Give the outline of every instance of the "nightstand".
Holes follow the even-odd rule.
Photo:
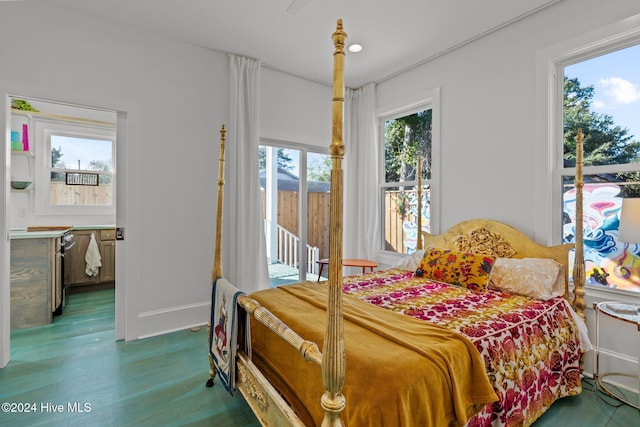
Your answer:
[[[605,378],[614,376],[635,378],[640,380],[640,374],[634,375],[634,374],[614,372],[604,373],[599,373],[599,362],[600,344],[599,346],[600,327],[599,323],[601,314],[623,321],[632,323],[636,325],[638,332],[640,332],[640,304],[636,304],[615,302],[601,302],[599,303],[594,303],[595,317],[595,357],[594,378],[597,382],[598,386],[607,394],[637,409],[640,409],[640,402],[631,402],[625,396],[621,396],[619,392],[615,392],[609,388],[610,383],[604,381]]]

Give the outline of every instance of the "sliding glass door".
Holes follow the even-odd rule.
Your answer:
[[[317,280],[318,260],[328,256],[328,216],[329,172],[330,159],[328,155],[312,152],[307,147],[297,148],[265,144],[260,147],[260,155],[259,166],[262,191],[270,282],[272,287],[305,280]]]

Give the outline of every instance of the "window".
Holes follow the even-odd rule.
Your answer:
[[[433,135],[433,110],[430,104],[424,104],[415,109],[388,116],[381,119],[381,135],[383,135],[383,144],[384,178],[381,183],[383,251],[407,254],[416,250],[419,233],[417,227],[418,214],[422,216],[422,227],[425,232],[430,230],[431,208]],[[418,161],[420,165],[422,180],[422,211],[418,213],[418,187]]]
[[[563,103],[562,165],[558,165],[562,189],[562,228],[563,242],[575,242],[575,142],[578,129],[582,129],[584,136],[584,198],[583,202],[586,281],[587,285],[608,289],[615,289],[640,293],[640,242],[626,243],[618,241],[618,233],[621,203],[624,197],[640,197],[640,68],[640,44],[602,52],[603,47],[591,53],[590,58],[564,64],[562,99]]]
[[[50,173],[50,205],[55,206],[74,205],[79,206],[98,205],[105,206],[112,205],[112,176],[113,140],[95,139],[55,134],[50,134],[50,141],[51,166]]]
[[[94,125],[81,122],[75,123],[38,120],[36,124],[36,132],[42,144],[37,148],[47,155],[38,156],[40,166],[37,170],[38,189],[44,189],[37,192],[37,213],[44,214],[68,213],[77,214],[115,214],[115,171],[114,167],[115,149],[115,127]]]

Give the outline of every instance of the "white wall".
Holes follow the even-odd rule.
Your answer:
[[[441,88],[442,217],[440,223],[443,230],[460,221],[472,217],[486,217],[503,220],[533,236],[534,198],[518,196],[522,194],[530,195],[534,189],[536,144],[546,144],[546,140],[536,139],[536,52],[547,46],[611,23],[640,12],[640,2],[633,0],[614,0],[607,2],[595,0],[564,0],[540,12],[452,52],[377,85],[377,103],[379,108],[409,97],[414,93],[437,87]]]
[[[378,84],[377,89],[377,108],[395,104],[416,94],[439,86],[441,106],[441,232],[460,221],[471,218],[493,218],[509,223],[544,244],[559,243],[547,241],[551,218],[550,208],[538,202],[548,199],[547,174],[548,144],[546,122],[539,119],[540,111],[537,101],[547,88],[537,85],[536,54],[550,46],[584,35],[640,13],[640,3],[636,0],[563,0],[549,8],[443,56]],[[605,321],[603,325],[604,335],[617,338],[608,342],[608,349],[601,359],[605,367],[638,373],[638,334],[620,327],[620,323]],[[591,337],[594,338],[593,302],[609,299],[624,299],[640,303],[640,296],[634,298],[616,293],[602,294],[587,290],[587,314]],[[592,371],[591,353],[587,359],[586,370]],[[617,348],[611,346],[613,342],[623,344]]]
[[[44,2],[1,2],[0,7],[0,97],[0,125],[5,130],[8,105],[4,103],[5,95],[18,95],[98,107],[119,111],[118,148],[118,202],[117,225],[125,228],[125,240],[117,243],[118,276],[116,289],[117,317],[121,322],[116,335],[132,339],[204,323],[208,320],[210,297],[210,279],[215,221],[215,204],[220,126],[228,121],[228,57],[224,54],[104,22],[83,15],[54,8]],[[330,138],[331,88],[267,68],[263,70],[262,119],[266,136],[310,144],[329,145]],[[2,280],[0,328],[3,334],[0,367],[8,361],[8,241],[0,245]],[[1,207],[9,198],[6,192],[8,175],[6,167],[0,178]],[[0,234],[8,234],[7,216],[0,224]],[[1,151],[0,162],[8,165],[8,149]]]
[[[210,292],[210,276],[213,245],[219,128],[228,118],[228,58],[223,54],[105,23],[66,11],[59,11],[43,2],[3,2],[0,6],[0,95],[16,94],[117,110],[127,127],[119,130],[118,163],[119,168],[118,225],[125,227],[125,241],[118,243],[117,303],[122,304],[119,313],[125,321],[120,333],[129,340],[207,321]],[[5,339],[8,329],[8,276],[7,269],[3,267],[2,331]],[[7,266],[8,243],[1,246],[3,266]],[[2,355],[6,360],[8,339],[2,341]],[[4,126],[7,105],[3,103],[0,112]],[[0,185],[6,188],[6,175]],[[6,235],[6,220],[1,231]]]

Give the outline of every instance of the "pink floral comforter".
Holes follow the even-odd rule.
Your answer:
[[[559,398],[581,393],[580,360],[581,353],[577,327],[570,314],[571,308],[562,297],[541,301],[493,290],[483,293],[472,292],[464,288],[416,277],[412,272],[394,269],[344,278],[344,292],[374,305],[450,328],[466,336],[475,346],[484,360],[488,375],[499,398],[497,402],[488,405],[468,422],[468,427],[485,426],[529,426]]]

